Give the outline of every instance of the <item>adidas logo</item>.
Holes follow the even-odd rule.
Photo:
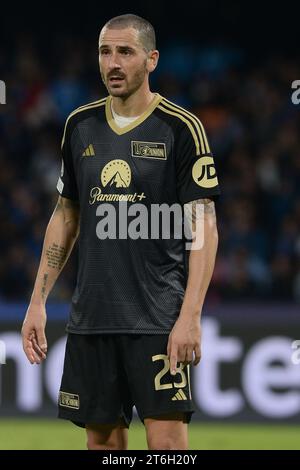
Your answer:
[[[182,389],[179,389],[175,395],[173,396],[172,401],[181,400],[187,400],[187,398],[185,394]]]
[[[87,156],[95,156],[95,153],[94,148],[92,144],[90,144],[85,150],[82,155],[82,156],[86,157]]]

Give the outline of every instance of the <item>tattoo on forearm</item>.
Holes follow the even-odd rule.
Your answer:
[[[204,207],[204,214],[211,214],[215,215],[215,205],[213,200],[209,199],[200,199],[196,201],[196,202],[203,205]]]
[[[42,284],[41,292],[42,296],[43,301],[44,300],[46,296],[46,288],[48,277],[48,273],[44,273]]]
[[[211,201],[208,199],[209,202],[205,203],[204,206],[204,214],[210,214],[214,216],[214,217],[216,216],[216,212],[215,205],[214,201]]]
[[[185,215],[188,221],[193,232],[196,230],[196,225],[197,221],[203,221],[204,217],[207,215],[211,216],[215,218],[216,217],[214,201],[205,197],[204,199],[200,199],[192,201],[186,204],[185,205]]]
[[[51,246],[46,249],[46,255],[48,262],[48,267],[54,268],[60,271],[66,259],[67,253],[67,251],[65,247],[57,245],[58,244],[54,243]]]

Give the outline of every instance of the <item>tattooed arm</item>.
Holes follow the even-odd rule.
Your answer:
[[[189,272],[187,285],[183,302],[179,316],[169,336],[168,349],[168,355],[170,359],[171,374],[176,367],[176,362],[183,362],[186,364],[193,362],[193,353],[195,354],[194,365],[199,363],[201,355],[200,343],[201,339],[201,330],[200,321],[201,313],[205,297],[213,272],[218,243],[218,237],[215,208],[214,202],[210,199],[201,199],[185,204],[185,214],[193,234],[193,241],[191,247],[189,259]]]
[[[205,297],[212,275],[214,267],[218,243],[218,234],[216,220],[215,203],[210,199],[200,199],[185,205],[190,205],[192,210],[190,211],[192,216],[189,221],[192,226],[193,240],[189,257],[189,270],[188,281],[183,304],[180,315],[190,315],[194,313],[199,318],[201,312]]]
[[[50,220],[46,231],[40,263],[31,299],[24,321],[22,329],[23,348],[28,359],[31,363],[40,363],[46,356],[47,346],[45,334],[46,316],[45,304],[48,295],[56,281],[66,262],[71,252],[79,233],[79,206],[77,202],[59,196],[57,204]]]

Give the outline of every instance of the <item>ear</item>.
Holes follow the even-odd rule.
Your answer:
[[[157,50],[153,50],[148,53],[147,64],[147,68],[149,73],[153,72],[155,69],[157,65],[159,57],[159,51]]]

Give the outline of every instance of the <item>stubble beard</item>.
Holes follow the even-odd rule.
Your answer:
[[[100,72],[102,80],[108,92],[112,97],[116,97],[126,99],[133,94],[140,88],[144,81],[146,73],[146,60],[139,70],[138,69],[132,79],[130,86],[127,82],[125,77],[124,81],[125,87],[123,85],[119,88],[113,88],[108,85],[108,80],[106,80],[102,72]]]

